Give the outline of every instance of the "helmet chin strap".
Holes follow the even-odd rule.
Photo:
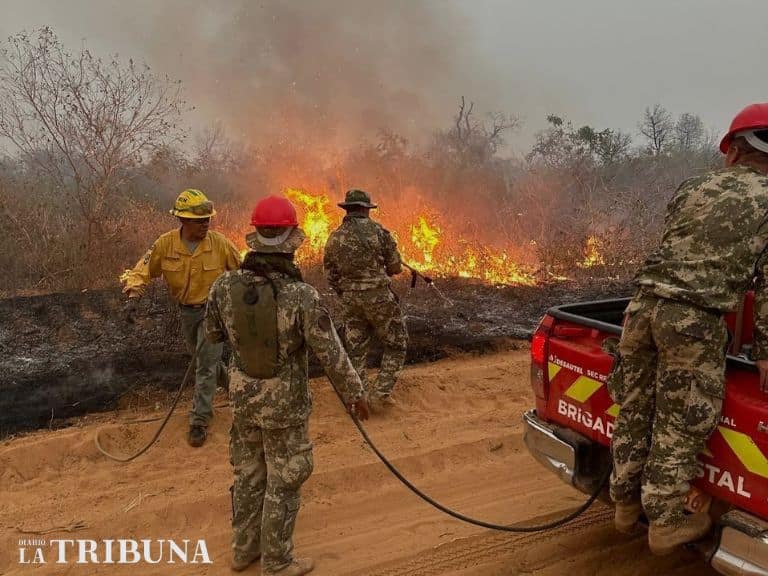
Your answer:
[[[270,238],[266,237],[261,234],[256,229],[256,235],[259,242],[264,245],[269,246],[276,246],[281,244],[285,242],[288,238],[293,230],[293,228],[287,228],[284,232],[279,235],[275,237]]]
[[[755,134],[754,130],[744,130],[744,131],[736,133],[734,137],[744,137],[749,144],[754,148],[764,153],[768,153],[768,143],[760,138]]]

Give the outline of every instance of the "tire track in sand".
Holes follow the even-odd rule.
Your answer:
[[[596,525],[610,521],[614,515],[612,509],[599,505],[590,509],[573,521],[563,526],[547,531],[521,534],[485,531],[476,535],[447,542],[434,548],[395,563],[389,563],[377,569],[367,572],[368,576],[437,576],[498,561],[500,557],[513,553],[517,549],[532,546],[540,542],[564,535],[588,529]],[[545,522],[557,517],[553,514],[547,514]],[[540,522],[534,518],[529,524]]]

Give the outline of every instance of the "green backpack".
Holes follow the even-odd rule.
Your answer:
[[[247,278],[237,274],[231,288],[233,323],[236,348],[234,356],[237,367],[251,377],[263,379],[275,377],[278,370],[277,288],[272,280],[259,276]]]

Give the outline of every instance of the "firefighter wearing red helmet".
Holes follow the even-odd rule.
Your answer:
[[[260,201],[253,210],[251,223],[256,229],[245,237],[249,250],[239,270],[225,273],[215,281],[209,295],[205,323],[206,336],[213,342],[228,342],[232,348],[229,392],[233,415],[230,443],[230,457],[234,470],[231,569],[241,571],[261,557],[263,575],[300,576],[313,570],[311,559],[294,559],[292,536],[300,501],[300,488],[313,471],[312,445],[308,433],[308,420],[312,405],[308,382],[307,350],[313,351],[336,388],[341,392],[350,411],[362,419],[369,417],[360,380],[344,350],[327,311],[320,303],[317,291],[303,280],[293,256],[305,237],[298,225],[295,209],[286,198],[271,196]]]
[[[763,138],[767,135],[760,132],[768,129],[768,103],[759,103],[748,106],[744,109],[733,119],[728,132],[722,139],[720,143],[720,149],[723,154],[728,154],[731,145],[735,139],[742,138],[752,147],[764,153],[768,153],[768,145]]]
[[[724,374],[728,336],[722,314],[740,308],[756,274],[753,351],[763,391],[768,391],[768,292],[765,281],[768,234],[768,103],[750,105],[736,116],[720,147],[725,156],[725,167],[683,182],[669,202],[661,243],[635,275],[637,291],[627,307],[618,355],[606,386],[620,408],[612,438],[613,471],[610,486],[611,497],[616,504],[615,525],[620,532],[632,533],[642,512],[649,520],[648,540],[652,553],[669,554],[676,546],[699,539],[709,531],[712,522],[706,512],[684,513],[684,499],[698,470],[697,458],[719,421],[724,393]]]

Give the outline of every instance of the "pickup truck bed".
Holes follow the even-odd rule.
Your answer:
[[[622,318],[628,298],[559,306],[549,310],[534,334],[531,346],[531,378],[536,400],[536,408],[525,414],[526,444],[533,455],[561,478],[585,492],[594,491],[600,473],[610,462],[609,446],[616,416],[620,409],[609,396],[605,384],[614,359],[605,349],[607,341],[620,339]],[[755,547],[755,534],[761,544],[757,558],[733,551],[734,543],[727,551],[719,544],[713,548],[712,565],[725,574],[768,574],[768,443],[768,398],[759,390],[757,369],[746,354],[728,356],[725,396],[721,421],[700,457],[700,476],[694,481],[696,502],[714,503],[711,510],[730,511],[721,517],[720,540],[734,541],[751,549]],[[752,295],[747,296],[741,329],[742,350],[748,353],[752,340]],[[735,313],[725,317],[732,335],[738,322]],[[734,570],[728,566],[746,563],[754,568]],[[743,528],[737,530],[730,525],[737,524]],[[730,560],[722,560],[729,553]]]

